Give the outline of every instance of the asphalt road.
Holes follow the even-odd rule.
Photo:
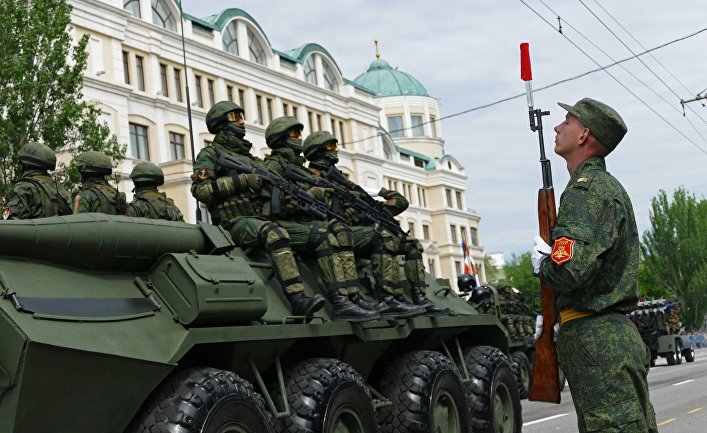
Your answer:
[[[655,367],[650,370],[648,377],[651,400],[653,404],[660,433],[703,433],[707,431],[707,349],[696,349],[696,360],[690,364],[683,361],[681,365],[668,366],[664,358],[658,358]],[[577,421],[569,389],[567,386],[561,395],[562,402],[558,405],[546,403],[523,401],[523,433],[542,433],[553,432],[570,433],[577,432]]]

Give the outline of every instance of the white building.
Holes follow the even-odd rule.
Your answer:
[[[172,0],[71,0],[74,37],[89,35],[89,58],[85,78],[84,97],[97,103],[113,133],[128,147],[127,158],[117,171],[127,175],[139,160],[149,160],[163,167],[166,183],[161,189],[174,199],[189,221],[194,221],[198,205],[189,193],[192,169],[187,101],[191,102],[193,139],[196,153],[214,138],[206,129],[205,115],[213,103],[227,99],[240,104],[245,110],[247,137],[253,144],[253,153],[262,157],[268,153],[263,133],[270,120],[286,114],[296,116],[304,126],[304,135],[317,130],[329,130],[340,140],[341,169],[372,193],[384,186],[401,191],[410,201],[411,207],[400,216],[402,226],[424,242],[424,260],[431,274],[455,281],[462,266],[461,239],[468,240],[484,282],[483,251],[478,235],[479,215],[467,209],[465,201],[466,180],[463,167],[454,157],[445,153],[437,101],[429,96],[424,86],[408,74],[392,69],[384,60],[376,59],[367,72],[352,81],[345,79],[334,58],[320,44],[312,43],[284,51],[274,49],[257,21],[246,12],[233,8],[202,19],[180,14],[178,3]],[[131,183],[126,175],[120,188],[130,196]],[[186,69],[183,60],[181,25],[185,36]]]

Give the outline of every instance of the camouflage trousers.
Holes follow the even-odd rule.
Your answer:
[[[626,433],[657,433],[655,414],[650,400],[647,382],[650,354],[637,329],[624,314],[608,313],[572,320],[561,325],[557,341],[559,359],[569,384],[578,419],[579,432]]]
[[[374,227],[368,226],[351,226],[353,237],[354,253],[356,257],[365,258],[370,258],[372,275],[376,283],[376,287],[388,293],[395,295],[402,295],[403,291],[400,282],[400,268],[397,258],[397,247],[393,235],[387,231],[383,230],[377,231]]]
[[[398,250],[404,256],[404,274],[411,287],[418,287],[422,293],[426,293],[425,269],[422,257],[423,248],[420,242],[416,239],[408,237],[396,237],[395,239]]]

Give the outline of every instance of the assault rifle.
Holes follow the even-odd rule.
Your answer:
[[[236,158],[222,152],[217,162],[222,167],[242,173],[248,173],[260,175],[269,180],[272,185],[271,212],[274,216],[282,213],[282,203],[283,193],[292,198],[300,209],[314,218],[319,220],[336,219],[341,222],[345,222],[344,218],[328,209],[326,205],[295,184],[290,182],[266,169],[261,167],[251,167],[244,164]]]
[[[393,218],[392,214],[385,209],[376,209],[361,197],[369,197],[374,203],[381,203],[368,195],[360,186],[356,185],[362,192],[359,197],[349,190],[326,178],[313,176],[307,173],[302,169],[290,163],[285,172],[284,177],[289,180],[307,183],[311,185],[332,189],[333,199],[331,208],[332,212],[339,213],[342,202],[353,208],[363,221],[366,221],[372,224],[378,224],[396,236],[407,236],[407,233],[403,231],[398,222]]]
[[[555,301],[554,293],[545,280],[541,277],[541,306],[543,321],[543,328],[541,336],[535,343],[535,361],[532,372],[530,388],[528,398],[532,401],[542,401],[560,403],[560,390],[558,358],[555,346],[553,325],[556,320]],[[556,211],[550,161],[546,157],[545,153],[542,126],[542,117],[551,113],[533,108],[532,87],[532,75],[528,43],[521,43],[521,78],[526,84],[526,88],[530,128],[534,132],[538,132],[543,186],[539,189],[538,196],[539,233],[545,242],[551,244],[551,231],[556,222]]]

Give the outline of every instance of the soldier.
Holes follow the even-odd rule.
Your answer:
[[[47,172],[56,168],[56,155],[52,149],[41,143],[32,142],[25,145],[19,150],[18,154],[22,170],[21,176],[9,191],[9,214],[8,219],[29,219],[71,214],[71,209],[69,204],[70,194]]]
[[[162,219],[172,221],[183,221],[183,215],[172,199],[168,198],[166,194],[158,191],[157,187],[164,184],[164,175],[160,167],[150,162],[141,162],[134,167],[130,175],[135,185],[135,196],[129,206],[128,212],[129,216],[156,219]]]
[[[627,132],[623,119],[612,107],[595,100],[585,97],[574,105],[558,104],[567,111],[564,121],[555,127],[555,153],[565,159],[571,177],[561,197],[556,224],[552,232],[552,249],[537,236],[531,256],[534,271],[542,277],[554,291],[561,324],[557,340],[557,347],[560,363],[569,383],[578,418],[579,431],[657,432],[654,410],[650,401],[647,379],[651,356],[637,329],[625,315],[635,307],[638,301],[637,278],[639,255],[639,237],[630,198],[619,182],[606,171],[605,159],[617,146]]]
[[[98,212],[113,215],[126,215],[127,207],[125,195],[109,184],[105,177],[112,174],[112,161],[110,157],[101,152],[95,151],[88,151],[83,153],[76,158],[76,164],[81,176],[81,188],[74,198],[73,205],[73,213]]]
[[[394,245],[395,255],[402,254],[404,258],[404,274],[410,285],[412,298],[414,304],[425,308],[426,316],[439,316],[449,313],[449,309],[435,305],[426,296],[426,288],[424,266],[422,259],[422,246],[417,239],[407,236],[395,236],[387,231],[361,221],[356,212],[346,212],[354,236],[354,251],[356,256],[370,254],[371,248],[377,237],[383,237],[383,245],[392,241]],[[309,169],[315,176],[319,176],[338,163],[337,138],[327,131],[318,131],[309,135],[304,142],[303,153],[309,162]],[[383,206],[393,215],[398,215],[408,208],[410,202],[398,191],[381,188],[377,195],[385,199]],[[386,262],[381,263],[382,255],[372,255],[373,274],[376,280],[384,278],[381,268],[385,269]],[[392,296],[398,299],[402,298],[402,287],[398,284],[387,297]],[[398,268],[397,259],[390,263],[390,267]],[[347,185],[340,184],[341,187],[348,189]],[[360,194],[355,191],[350,191],[354,194]]]
[[[338,286],[343,280],[339,277],[332,250],[338,246],[334,237],[326,228],[303,224],[275,221],[270,211],[272,194],[267,178],[254,174],[242,174],[224,169],[216,163],[222,153],[232,156],[249,167],[264,167],[263,161],[250,154],[252,144],[244,138],[246,131],[242,108],[236,104],[228,101],[221,101],[214,105],[207,114],[206,120],[208,131],[216,135],[212,145],[201,150],[194,166],[192,193],[199,201],[206,204],[211,214],[214,224],[220,225],[230,232],[233,238],[240,246],[263,248],[269,253],[275,275],[291,305],[293,314],[300,316],[309,316],[323,307],[326,299],[317,294],[311,298],[304,295],[304,288],[292,249],[304,255],[317,257],[323,281],[330,286]],[[332,299],[333,315],[336,320],[359,321],[374,319],[376,315],[360,309],[346,299]]]
[[[331,296],[348,296],[359,306],[367,310],[380,311],[383,319],[408,318],[424,313],[424,308],[409,304],[402,296],[402,289],[399,282],[399,271],[396,256],[396,246],[389,232],[374,236],[373,228],[361,228],[368,233],[356,232],[358,244],[350,227],[337,220],[313,222],[319,225],[327,226],[336,237],[340,247],[341,269],[348,284],[344,287],[332,288]],[[289,164],[303,169],[305,158],[300,155],[303,150],[301,135],[303,126],[295,117],[285,116],[273,120],[266,129],[266,143],[273,151],[265,160],[266,165],[270,171],[283,176]],[[355,244],[359,247],[359,251],[366,249],[373,263],[377,288],[377,295],[383,305],[369,302],[360,295],[354,251]],[[323,188],[316,187],[303,183],[301,187],[311,192],[314,197],[322,201],[327,200],[327,191]],[[288,217],[301,221],[307,221],[312,218],[302,212]]]

